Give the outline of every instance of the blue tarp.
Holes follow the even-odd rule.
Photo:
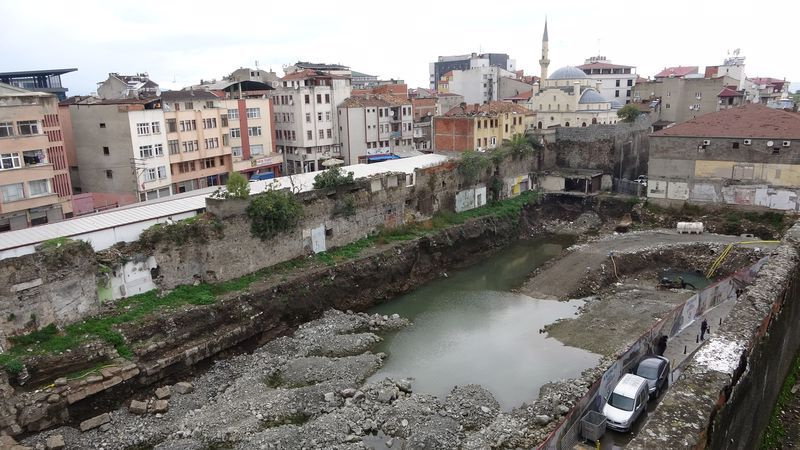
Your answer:
[[[251,176],[250,181],[257,181],[271,179],[275,178],[275,176],[274,172],[265,172],[261,173],[255,174]]]
[[[368,156],[367,158],[368,162],[377,162],[396,159],[400,159],[400,157],[396,155],[375,155],[373,156]]]

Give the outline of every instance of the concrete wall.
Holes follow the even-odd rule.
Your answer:
[[[674,448],[749,449],[758,447],[760,436],[768,422],[778,395],[794,357],[800,348],[800,333],[795,332],[800,317],[800,225],[796,225],[787,232],[782,244],[774,251],[759,272],[753,284],[747,287],[724,323],[715,328],[710,340],[693,356],[678,383],[671,388],[639,434],[628,446],[633,449]]]

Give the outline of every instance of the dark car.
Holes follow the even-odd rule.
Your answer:
[[[642,360],[636,368],[635,374],[647,380],[650,397],[652,399],[659,397],[668,385],[668,379],[670,371],[670,363],[668,359],[661,356],[653,356]]]

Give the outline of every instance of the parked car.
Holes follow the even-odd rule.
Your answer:
[[[635,374],[647,380],[649,394],[651,399],[658,398],[668,385],[668,379],[670,371],[670,363],[668,359],[662,356],[652,356],[642,360],[637,367]]]
[[[646,410],[647,402],[649,394],[647,380],[637,375],[631,374],[625,374],[615,386],[602,410],[603,415],[607,418],[606,426],[614,430],[624,432],[629,431],[632,426],[636,421]]]

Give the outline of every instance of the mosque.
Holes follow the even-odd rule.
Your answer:
[[[536,112],[536,128],[540,129],[560,126],[565,127],[583,127],[594,124],[615,124],[619,119],[616,112],[623,106],[618,101],[605,99],[599,92],[602,84],[600,80],[591,80],[582,70],[572,66],[566,66],[558,69],[548,76],[548,68],[550,61],[548,57],[548,33],[546,20],[542,39],[541,78],[540,84],[535,84],[528,108]]]

